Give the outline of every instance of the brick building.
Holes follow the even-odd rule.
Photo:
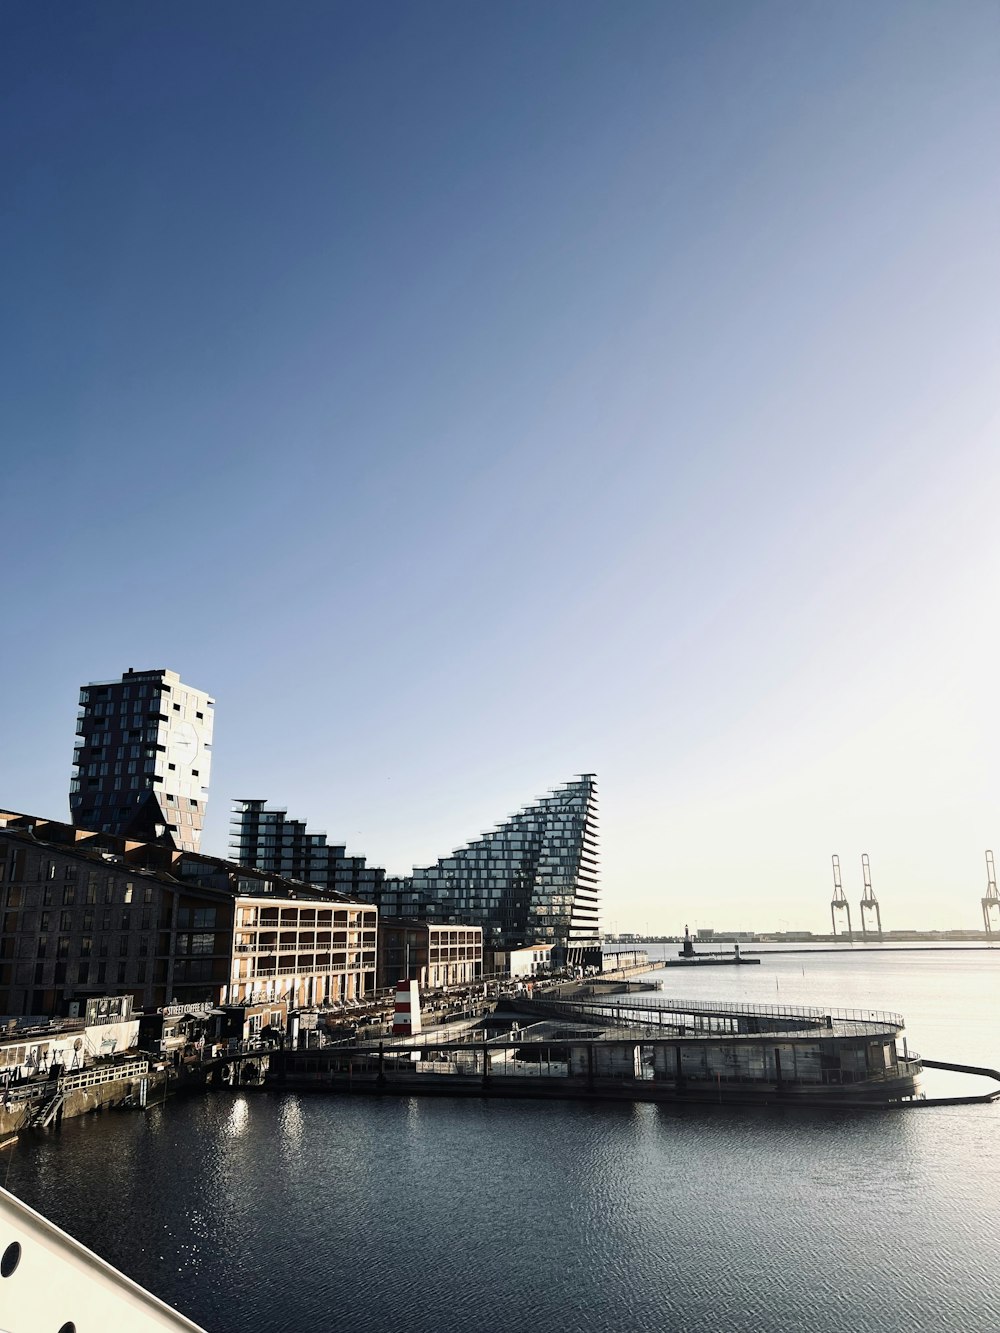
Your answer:
[[[375,988],[377,910],[335,892],[289,881],[215,858],[12,812],[0,812],[0,1015],[65,1013],[96,995],[132,995],[135,1010],[158,1008],[167,1004],[286,998],[293,1006],[361,996]]]
[[[443,987],[468,984],[482,977],[483,932],[481,927],[443,924],[421,920],[382,917],[378,934],[378,983],[381,988],[391,987],[401,980],[415,980],[424,988]]]

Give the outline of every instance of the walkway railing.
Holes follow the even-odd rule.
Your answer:
[[[625,999],[588,997],[572,998],[545,997],[544,1003],[565,1008],[590,1009],[597,1011],[659,1011],[697,1016],[791,1018],[821,1025],[829,1018],[836,1022],[855,1022],[874,1023],[901,1028],[905,1026],[903,1016],[897,1012],[868,1009],[818,1008],[810,1006],[672,999],[658,996]]]

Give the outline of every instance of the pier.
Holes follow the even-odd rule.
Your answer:
[[[908,1051],[899,1013],[691,1001],[653,995],[600,997],[509,998],[493,1015],[440,1032],[350,1043],[327,1049],[285,1052],[271,1063],[276,1086],[337,1092],[579,1098],[818,1106],[887,1106],[912,1104],[919,1096],[920,1057]],[[1000,1074],[996,1091],[974,1101],[1000,1095]]]

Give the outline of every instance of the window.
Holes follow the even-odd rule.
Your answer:
[[[118,966],[117,976],[118,984],[125,984],[127,973],[127,962],[120,962]]]
[[[41,959],[45,958],[47,955],[47,950],[48,940],[46,935],[39,935],[37,943],[37,957]]]
[[[102,929],[108,932],[111,928],[111,918],[112,914],[110,910],[105,910],[102,914]]]
[[[133,895],[133,884],[129,882],[125,885],[124,900],[125,903],[131,903]]]
[[[129,949],[129,938],[126,934],[120,937],[119,944],[119,955],[123,957],[128,955]]]
[[[151,905],[153,901],[153,887],[149,885],[144,886],[143,902],[147,905]]]
[[[72,912],[63,910],[60,915],[60,931],[67,933],[72,930]]]
[[[89,909],[84,911],[83,916],[83,929],[86,933],[92,931],[94,922],[94,914],[93,910]]]
[[[182,928],[187,927],[197,929],[215,929],[217,922],[217,908],[198,908],[184,907],[179,910],[178,917],[178,926]]]
[[[210,954],[214,952],[214,942],[215,938],[213,934],[208,933],[204,934],[194,934],[191,938],[191,952],[195,954]]]
[[[123,910],[121,914],[121,925],[120,927],[122,931],[128,931],[130,928],[130,922],[131,914],[129,910]]]
[[[80,948],[80,957],[88,957],[92,954],[93,944],[92,937],[88,936],[81,937]]]
[[[107,964],[104,962],[99,962],[97,968],[97,983],[102,984],[106,983]]]
[[[57,958],[61,960],[68,958],[69,948],[69,938],[65,936],[59,936],[57,946]]]
[[[65,885],[63,892],[63,902],[64,906],[71,906],[75,903],[76,895],[76,890],[75,885]]]
[[[78,871],[78,867],[67,865],[64,869],[64,879],[67,883],[71,882],[74,883],[77,881]]]

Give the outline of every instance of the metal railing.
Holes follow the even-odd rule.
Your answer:
[[[144,1059],[137,1059],[110,1066],[92,1066],[82,1071],[65,1075],[57,1079],[60,1093],[101,1085],[108,1082],[145,1077],[149,1072],[149,1061]]]
[[[852,1022],[873,1023],[900,1028],[905,1026],[903,1016],[897,1012],[867,1009],[819,1008],[801,1005],[761,1004],[719,1001],[682,1000],[657,996],[648,1000],[641,997],[618,1000],[592,997],[568,998],[546,998],[544,1003],[564,1008],[591,1009],[595,1011],[666,1012],[696,1016],[790,1018],[821,1025],[829,1018],[836,1022]]]

